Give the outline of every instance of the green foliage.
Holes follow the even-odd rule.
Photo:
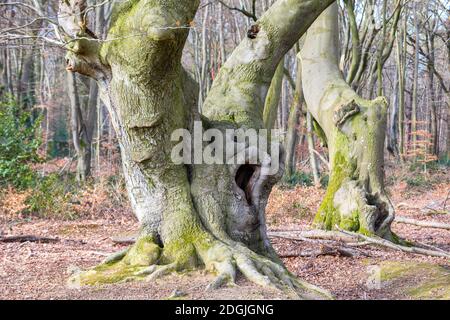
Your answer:
[[[450,167],[450,156],[449,158],[446,154],[445,156],[441,156],[441,158],[440,158],[438,163],[440,163],[438,164],[444,167]]]
[[[53,135],[52,141],[49,142],[48,157],[53,158],[64,157],[69,156],[69,134],[67,129],[67,125],[63,117],[60,117],[57,121],[55,131]]]
[[[76,181],[73,177],[63,178],[58,173],[54,173],[42,178],[37,181],[32,194],[28,198],[26,201],[28,207],[24,213],[45,218],[62,218],[71,220],[77,218],[77,213],[73,207],[73,200],[77,190],[78,190]]]
[[[298,202],[294,202],[292,206],[294,210],[299,216],[301,218],[310,217],[311,213],[311,211],[309,207],[304,205],[303,204]]]
[[[283,183],[287,184],[289,186],[293,187],[299,185],[307,187],[309,186],[313,186],[313,178],[311,174],[307,174],[303,172],[296,172],[289,176],[285,176],[283,179]]]
[[[325,174],[327,175],[323,175],[320,179],[320,183],[322,187],[323,188],[327,188],[329,184],[329,180],[330,178],[329,174]]]
[[[17,104],[13,99],[3,97],[0,101],[0,186],[12,185],[17,188],[26,188],[32,185],[35,179],[35,174],[29,165],[40,161],[37,151],[42,141],[38,135],[41,118],[33,119],[32,113],[21,110]]]
[[[411,177],[408,177],[406,180],[407,185],[410,187],[427,187],[431,185],[431,182],[423,175],[418,174]]]

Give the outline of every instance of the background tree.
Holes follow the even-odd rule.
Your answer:
[[[314,222],[324,229],[333,229],[337,227],[347,230],[380,235],[391,239],[390,225],[394,218],[394,211],[384,189],[383,172],[387,103],[383,97],[372,101],[363,99],[346,83],[338,66],[339,60],[338,5],[334,4],[321,15],[308,31],[302,52],[303,86],[309,110],[325,133],[329,149],[331,166],[330,181],[325,197]]]

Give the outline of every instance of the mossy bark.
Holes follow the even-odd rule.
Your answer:
[[[263,128],[263,106],[271,80],[281,59],[314,20],[334,0],[279,0],[258,22],[259,33],[254,39],[246,38],[222,68],[202,108],[206,112],[201,118],[196,112],[195,84],[181,66],[181,55],[191,23],[199,4],[199,0],[132,0],[115,7],[107,42],[83,39],[74,42],[67,57],[68,69],[93,77],[98,82],[102,99],[108,107],[119,142],[130,201],[142,227],[139,241],[128,251],[116,255],[96,268],[76,275],[71,279],[81,284],[107,283],[135,279],[151,280],[168,272],[186,270],[203,266],[219,275],[210,287],[214,288],[235,279],[237,269],[253,282],[291,291],[304,298],[329,298],[326,292],[298,280],[284,268],[271,246],[265,231],[265,206],[273,184],[280,178],[283,170],[273,176],[261,173],[268,162],[256,164],[253,168],[237,165],[177,165],[171,161],[171,152],[176,143],[171,140],[171,133],[177,129],[193,130],[193,120],[202,120],[205,128],[214,128],[223,132],[230,128]],[[239,150],[258,150],[256,145],[241,145]],[[239,176],[249,174],[251,185]],[[77,34],[87,38],[81,28]]]
[[[338,10],[335,3],[321,15],[309,30],[302,54],[303,75],[305,98],[309,109],[325,135],[329,150],[331,169],[330,180],[326,195],[315,219],[315,225],[328,230],[337,228],[369,234],[376,234],[383,237],[392,238],[390,225],[394,218],[394,210],[386,194],[384,186],[384,150],[387,115],[387,101],[381,97],[371,101],[361,98],[344,80],[338,65]]]

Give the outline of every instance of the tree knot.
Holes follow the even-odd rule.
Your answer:
[[[360,108],[357,103],[353,99],[350,103],[342,105],[337,108],[334,113],[333,120],[335,125],[340,128],[344,125],[346,121],[352,117],[360,112]]]
[[[247,34],[248,38],[253,39],[255,39],[257,36],[260,30],[260,29],[259,25],[255,25],[257,24],[254,25],[253,24],[247,32]]]

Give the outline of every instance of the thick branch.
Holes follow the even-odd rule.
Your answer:
[[[423,227],[441,229],[450,230],[450,226],[449,224],[441,223],[433,221],[423,221],[412,219],[400,217],[395,217],[395,222]]]
[[[203,107],[205,116],[217,121],[225,121],[256,128],[263,128],[263,110],[267,92],[276,69],[283,56],[296,43],[322,11],[331,4],[334,0],[312,0],[308,1],[294,0],[278,0],[251,29],[248,36],[235,50],[221,70],[212,87]]]

